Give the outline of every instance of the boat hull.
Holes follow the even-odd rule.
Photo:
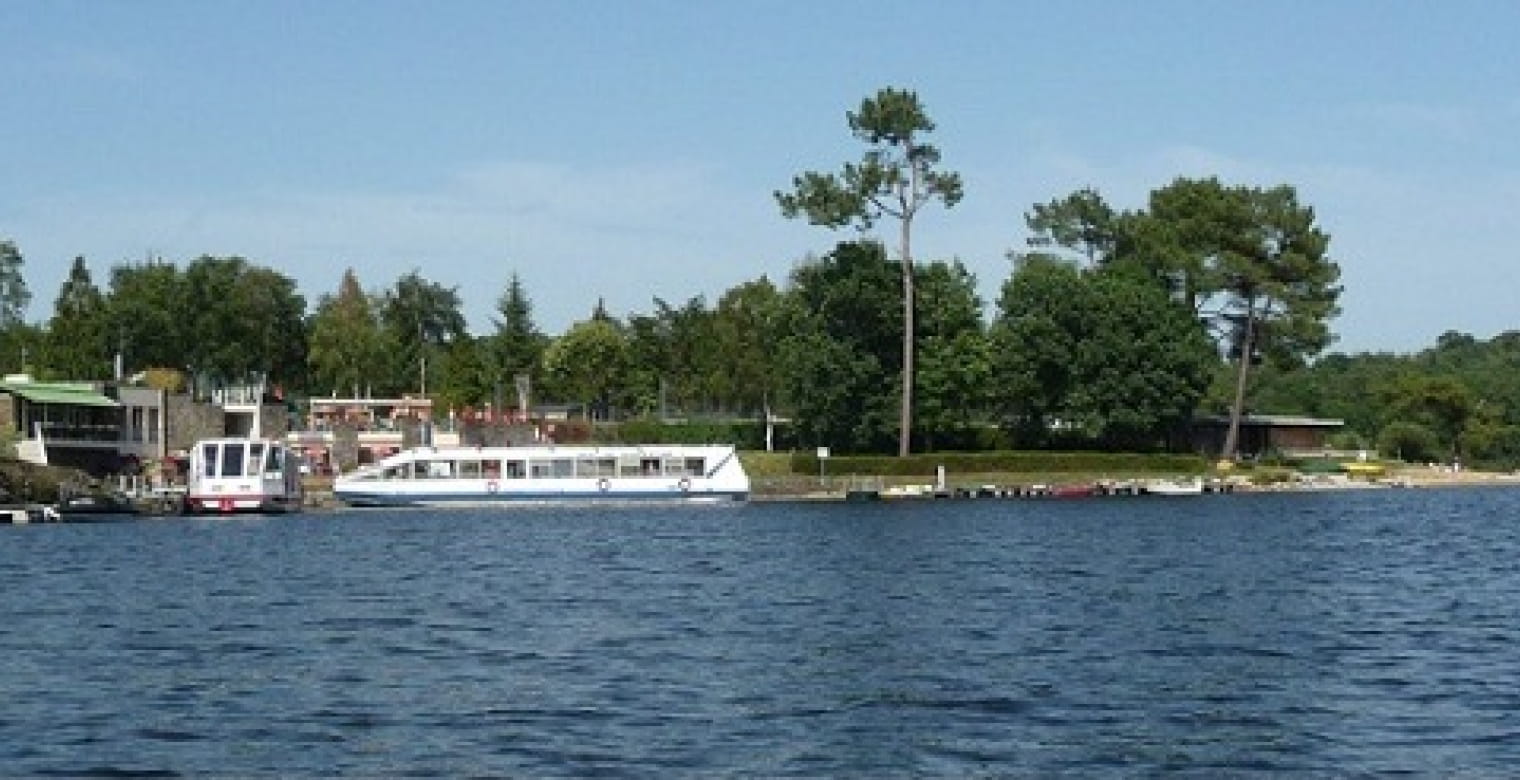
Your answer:
[[[357,507],[477,508],[511,506],[601,504],[611,505],[628,504],[717,504],[747,501],[748,493],[671,493],[634,492],[614,493],[610,492],[582,493],[541,491],[516,493],[398,494],[377,494],[358,491],[335,491],[335,497],[347,505]]]

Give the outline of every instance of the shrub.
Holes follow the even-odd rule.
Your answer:
[[[1383,428],[1378,439],[1378,447],[1383,457],[1392,457],[1408,462],[1442,460],[1445,456],[1435,433],[1425,426],[1416,423],[1399,421],[1391,423]]]

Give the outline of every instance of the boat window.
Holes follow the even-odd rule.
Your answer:
[[[689,474],[686,470],[686,461],[680,458],[673,457],[664,459],[664,474],[672,476],[683,476]]]
[[[705,459],[700,457],[691,457],[685,459],[685,467],[687,475],[696,476],[703,476],[706,472]]]
[[[451,461],[440,461],[428,461],[428,476],[432,478],[449,478],[453,476],[455,464]]]
[[[501,461],[497,460],[487,460],[483,462],[483,476],[487,479],[499,479],[501,475]]]
[[[462,478],[477,479],[482,476],[481,462],[477,460],[464,460],[458,462],[458,476]]]
[[[201,453],[202,457],[202,466],[203,476],[208,477],[215,477],[217,473],[218,457],[218,452],[219,446],[216,444],[209,443],[203,445]]]
[[[579,477],[609,477],[616,476],[616,462],[614,458],[606,457],[587,457],[578,459],[575,463],[575,474]]]
[[[405,473],[402,467],[392,466],[384,469],[381,476],[381,480],[392,480],[405,478]]]
[[[251,442],[246,445],[248,449],[246,470],[249,475],[256,475],[261,474],[265,469],[265,444],[262,442]]]
[[[428,461],[414,461],[410,464],[411,468],[411,479],[425,479],[428,475]]]
[[[618,470],[621,477],[637,477],[641,475],[640,465],[638,459],[628,458],[619,459]]]
[[[240,443],[225,443],[221,448],[220,477],[241,477],[243,473],[245,453],[245,447]]]
[[[506,469],[506,477],[513,479],[520,479],[525,477],[527,473],[524,461],[518,460],[509,460],[505,461]]]
[[[661,472],[661,466],[659,458],[645,458],[640,460],[640,470],[643,476],[658,476]]]
[[[569,477],[574,474],[574,461],[569,458],[555,458],[551,459],[530,461],[530,472],[534,478],[558,478]]]

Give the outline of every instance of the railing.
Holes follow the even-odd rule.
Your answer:
[[[115,444],[122,441],[122,426],[103,424],[81,424],[50,422],[35,422],[33,430],[39,431],[44,439],[50,442],[94,442]]]

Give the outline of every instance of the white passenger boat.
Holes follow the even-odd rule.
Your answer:
[[[335,479],[334,497],[352,506],[493,506],[516,502],[527,503],[666,501],[671,502],[713,502],[746,500],[751,485],[734,447],[713,445],[642,445],[638,446],[552,446],[460,448],[422,447],[403,451]]]
[[[299,510],[303,502],[300,457],[278,439],[222,438],[199,440],[191,451],[185,508],[193,512],[279,512]]]

